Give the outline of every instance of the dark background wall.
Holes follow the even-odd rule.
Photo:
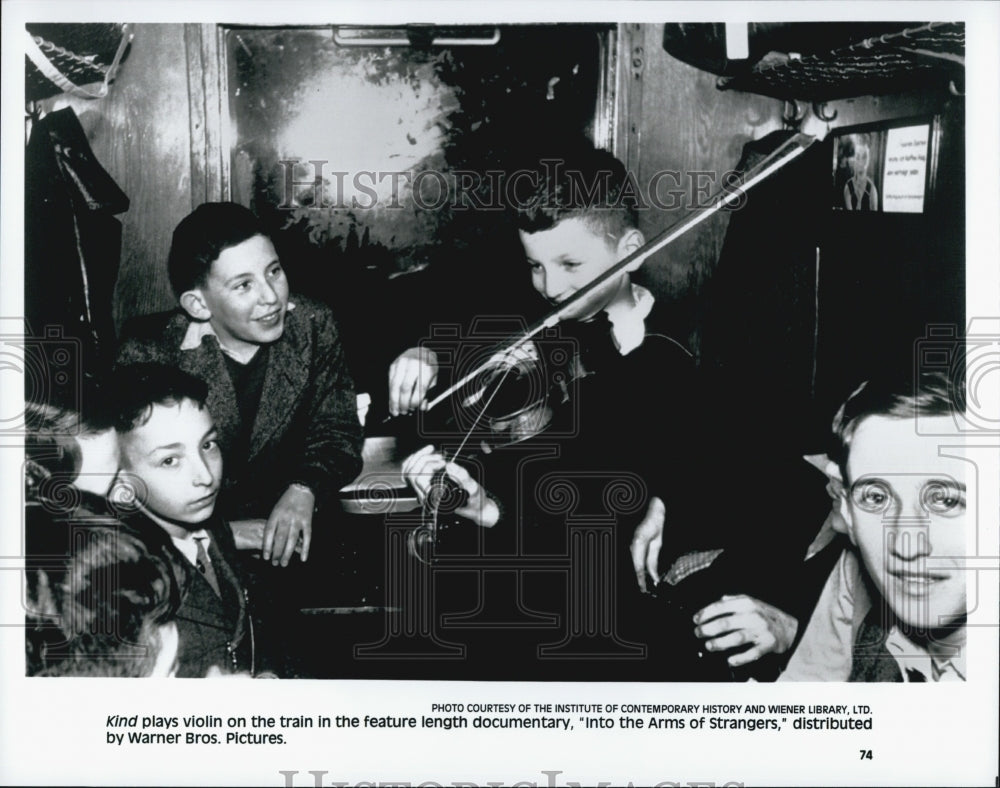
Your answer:
[[[641,47],[643,64],[640,77],[631,80],[640,96],[628,103],[628,122],[637,129],[629,136],[628,164],[640,182],[647,185],[656,173],[666,170],[676,171],[680,177],[664,176],[659,191],[664,204],[671,204],[666,192],[674,188],[683,193],[677,206],[667,210],[652,208],[640,213],[640,227],[648,238],[686,216],[690,209],[721,186],[723,174],[735,168],[741,157],[744,144],[781,128],[781,102],[762,96],[717,90],[716,76],[675,59],[661,47],[662,25],[630,26],[634,47]],[[698,299],[718,260],[728,223],[728,213],[722,212],[677,241],[645,265],[641,279],[658,297],[672,302],[678,317],[677,331],[697,353],[702,331]]]

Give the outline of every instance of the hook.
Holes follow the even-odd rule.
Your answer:
[[[838,110],[834,109],[830,114],[827,114],[827,102],[813,102],[812,106],[814,114],[820,120],[826,122],[832,122],[838,117]]]
[[[790,100],[786,99],[783,106],[782,119],[787,126],[796,127],[800,125],[805,116],[805,111],[801,106],[797,100]],[[790,106],[794,112],[789,114]]]
[[[26,102],[26,107],[25,114],[27,119],[34,123],[41,119],[43,113],[43,109],[40,101],[36,100],[30,100]]]

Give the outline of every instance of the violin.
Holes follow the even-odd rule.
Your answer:
[[[472,410],[466,423],[469,428],[451,458],[453,462],[464,450],[471,437],[484,432],[490,437],[480,439],[478,448],[487,454],[499,446],[524,441],[547,430],[558,407],[552,400],[552,386],[538,385],[546,376],[538,371],[538,364],[545,360],[535,341],[544,331],[553,329],[571,315],[575,306],[610,280],[628,269],[634,270],[655,254],[723,209],[740,204],[747,191],[802,154],[816,140],[812,136],[799,133],[791,136],[764,158],[746,170],[736,182],[727,183],[700,208],[667,228],[558,304],[551,312],[507,340],[485,360],[433,397],[424,411],[430,411],[447,401],[457,402],[457,408]],[[439,515],[448,509],[461,508],[464,490],[442,470],[435,474],[423,507],[422,525],[411,534],[410,551],[422,561],[432,560],[433,546],[438,534]],[[525,396],[523,392],[533,392],[534,396]]]

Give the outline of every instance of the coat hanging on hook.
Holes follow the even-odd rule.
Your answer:
[[[79,341],[78,360],[87,371],[109,364],[115,341],[112,317],[112,303],[121,247],[121,225],[115,215],[128,210],[130,200],[95,158],[84,131],[71,107],[47,114],[34,125],[25,153],[25,309],[29,333],[46,337],[50,328],[69,341]]]

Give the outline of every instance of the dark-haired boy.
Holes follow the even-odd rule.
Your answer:
[[[203,677],[211,668],[231,673],[253,669],[253,640],[246,596],[230,528],[215,508],[223,481],[223,462],[214,422],[206,404],[208,390],[204,382],[181,370],[162,364],[142,364],[120,368],[115,375],[117,426],[122,452],[123,481],[132,485],[138,510],[125,524],[154,549],[167,549],[199,571],[191,571],[177,615],[180,643],[178,677]]]
[[[839,490],[839,509],[853,547],[844,551],[829,577],[803,635],[780,680],[876,682],[881,681],[913,682],[965,680],[965,644],[967,609],[967,553],[965,461],[942,451],[942,437],[954,434],[964,397],[946,374],[934,372],[900,379],[871,379],[849,397],[834,419],[835,450],[827,471]]]
[[[209,405],[227,461],[227,477],[220,494],[220,507],[229,520],[265,518],[263,557],[286,567],[299,544],[302,560],[308,559],[314,513],[359,472],[361,437],[356,398],[330,309],[299,296],[291,298],[287,280],[273,244],[255,214],[234,203],[205,203],[180,222],[174,233],[168,263],[170,280],[181,309],[138,319],[126,325],[118,363],[158,362],[173,365],[207,382]]]

